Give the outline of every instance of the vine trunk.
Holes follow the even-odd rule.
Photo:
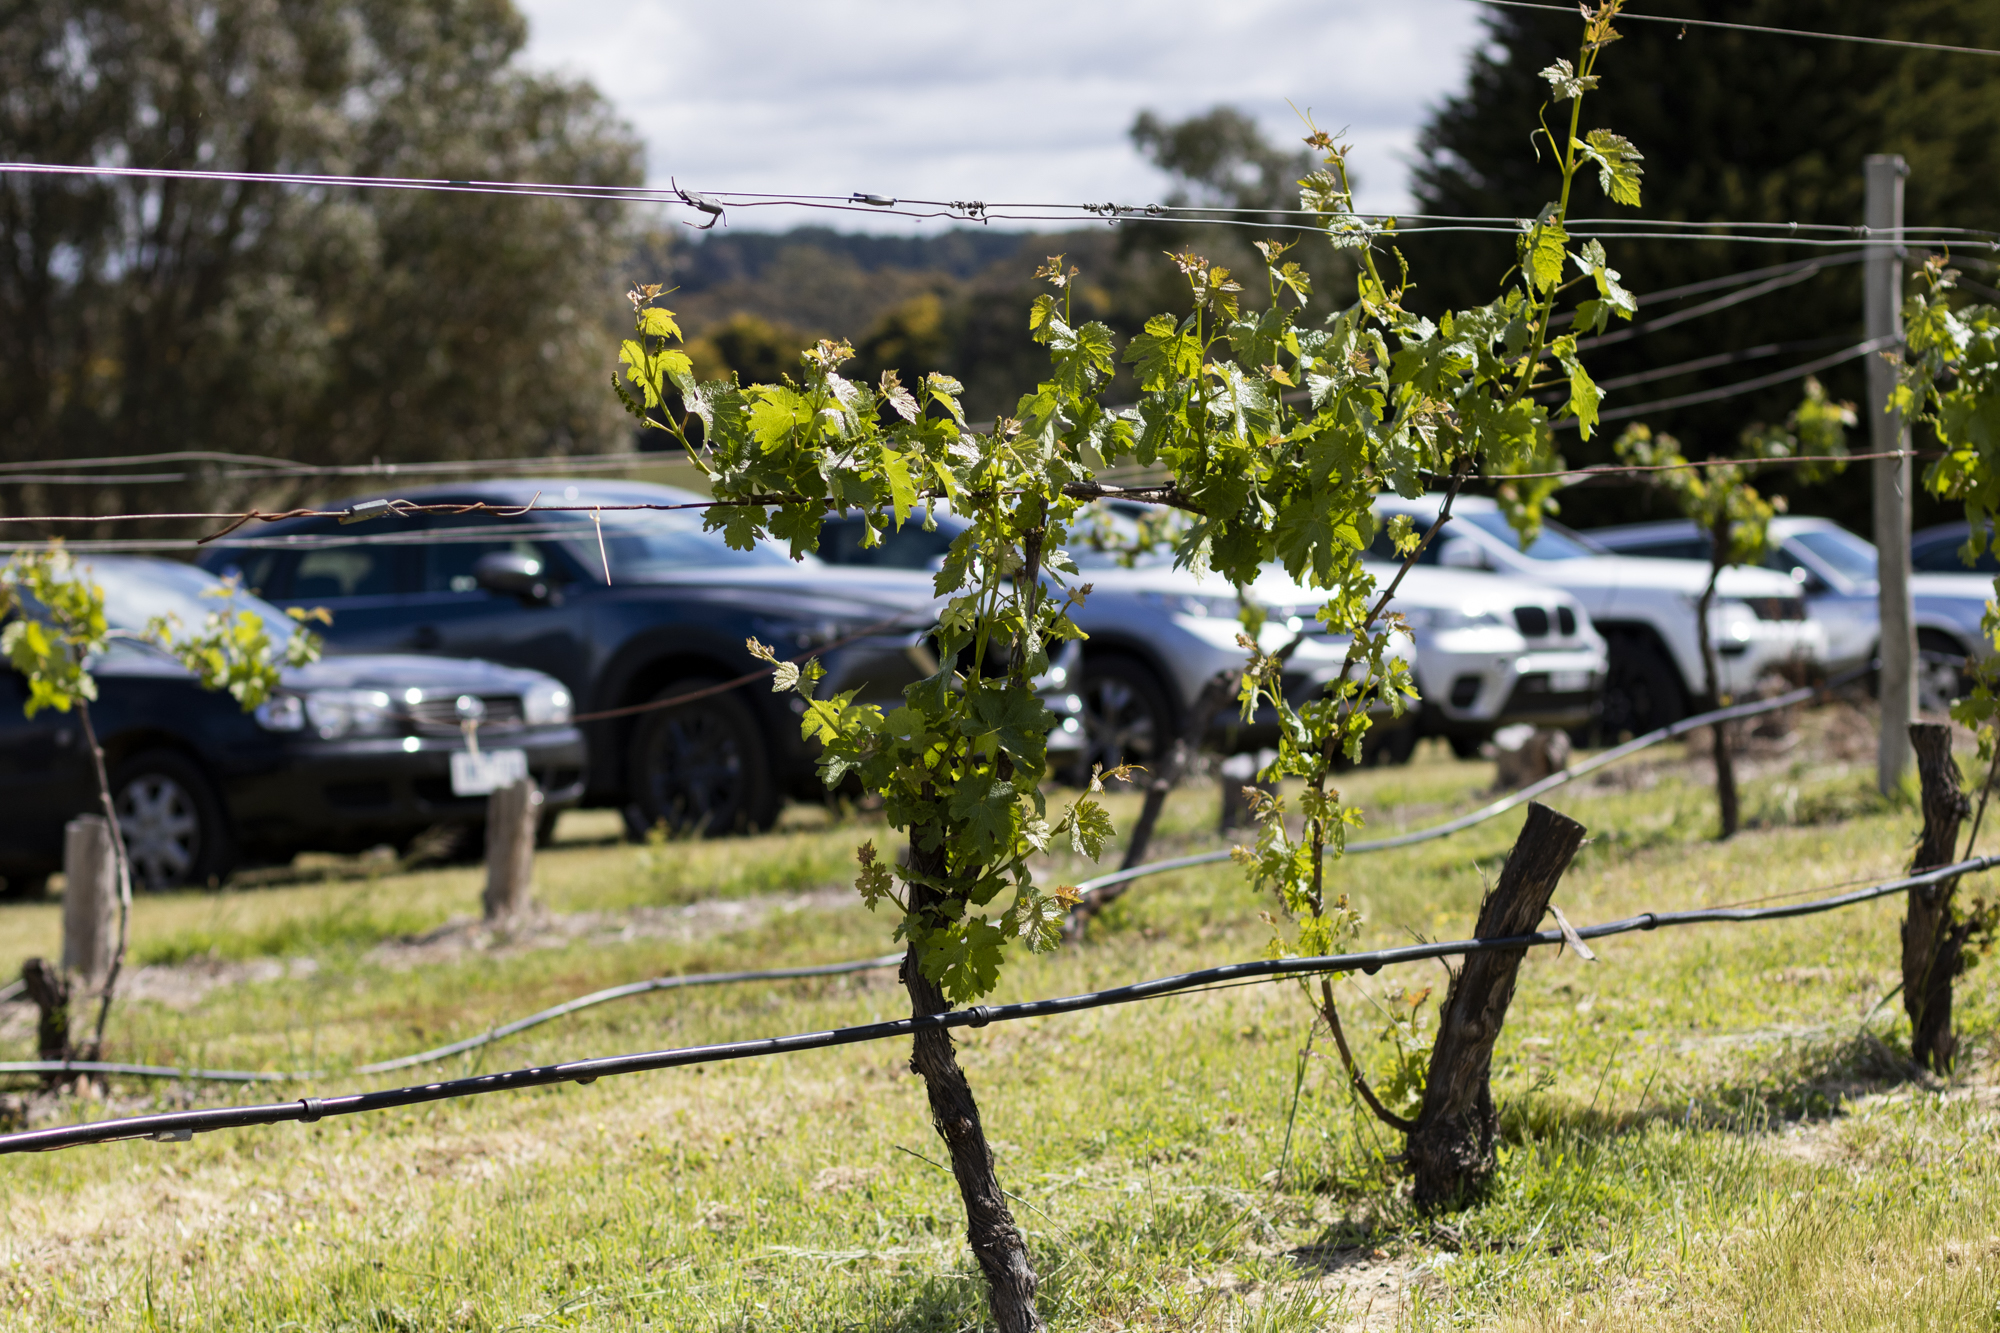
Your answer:
[[[1038,1333],[1045,1328],[1036,1306],[1037,1281],[1023,1237],[1007,1205],[970,1085],[955,1057],[954,1043],[947,1030],[928,1030],[914,1035],[911,1068],[925,1083],[934,1126],[946,1145],[966,1212],[969,1243],[988,1283],[990,1307],[1000,1333]],[[913,943],[902,964],[901,977],[911,1001],[913,1017],[943,1012],[950,1008],[940,988],[922,975]],[[910,862],[913,871],[936,883],[949,873],[942,841],[933,853],[922,850],[923,828],[911,829]],[[920,882],[910,882],[912,913],[920,914],[945,901],[944,896]]]

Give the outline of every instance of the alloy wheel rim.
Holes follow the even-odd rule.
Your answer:
[[[727,826],[739,802],[744,764],[735,733],[712,714],[690,711],[663,718],[650,745],[648,781],[655,816],[674,830],[713,831]]]
[[[201,820],[192,795],[174,779],[161,773],[146,773],[126,784],[117,801],[119,823],[134,877],[147,887],[158,890],[186,879],[200,854]]]

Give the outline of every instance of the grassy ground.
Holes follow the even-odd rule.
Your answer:
[[[1491,1196],[1449,1218],[1416,1218],[1397,1198],[1391,1141],[1356,1113],[1289,985],[1261,985],[966,1033],[959,1043],[1059,1328],[1992,1328],[2000,1319],[2000,970],[1981,966],[1958,983],[1964,1071],[1946,1084],[1910,1078],[1896,1053],[1907,1032],[1894,999],[1898,905],[1888,902],[1792,922],[1634,935],[1603,942],[1595,966],[1542,950],[1525,965],[1494,1069],[1507,1142]],[[479,1098],[398,1113],[0,1160],[0,1329],[972,1328],[985,1312],[954,1189],[902,1048],[883,1044]],[[887,925],[835,893],[869,824],[800,826],[756,840],[634,849],[611,841],[609,824],[578,817],[537,864],[542,900],[590,928],[498,939],[448,923],[476,908],[479,872],[322,863],[284,884],[142,901],[134,939],[159,996],[114,1011],[115,1057],[269,1068],[338,1067],[442,1042],[595,987],[668,972],[861,957],[887,948]],[[1898,871],[1917,817],[1869,794],[1872,755],[1816,742],[1751,765],[1748,832],[1719,845],[1703,771],[1668,753],[1552,799],[1593,832],[1556,898],[1573,921],[1787,894]],[[898,1014],[904,1002],[888,973],[667,994],[596,1009],[435,1069],[439,1077],[571,1057],[820,1028]],[[999,1000],[1056,994],[1257,955],[1268,939],[1259,902],[1225,865],[1149,881],[1102,917],[1083,946],[1009,967]],[[1367,914],[1366,944],[1464,934],[1520,823],[1518,814],[1454,839],[1344,863],[1334,875]],[[1492,770],[1425,751],[1411,767],[1351,775],[1373,830],[1420,826],[1478,803]],[[1393,1080],[1395,1016],[1446,975],[1434,964],[1341,983],[1338,995],[1379,1079]],[[0,970],[56,944],[55,907],[0,906]],[[1177,794],[1156,854],[1213,846],[1214,788]],[[36,1117],[94,1117],[191,1095],[119,1086],[114,1104],[37,1109]],[[396,1084],[340,1076],[258,1098]],[[0,1050],[27,1054],[31,1037],[17,1016]]]

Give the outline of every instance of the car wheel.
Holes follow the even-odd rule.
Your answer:
[[[1080,691],[1085,739],[1083,751],[1071,770],[1073,782],[1086,782],[1094,766],[1107,770],[1129,762],[1157,771],[1178,733],[1167,695],[1152,671],[1141,662],[1122,656],[1085,657]]]
[[[155,890],[192,885],[206,885],[227,876],[234,860],[222,807],[208,780],[196,764],[173,750],[145,752],[121,764],[113,776],[114,806],[126,847],[134,887]]]
[[[1948,712],[1951,703],[1966,693],[1964,673],[1967,653],[1949,636],[1934,630],[1920,630],[1918,636],[1918,654],[1915,666],[1919,710],[1924,713],[1937,714]]]
[[[1637,736],[1668,725],[1688,715],[1688,701],[1675,667],[1648,636],[1628,633],[1607,634],[1609,657],[1600,723],[1605,739],[1614,741],[1626,733]]]
[[[781,802],[771,778],[769,759],[760,727],[746,703],[728,693],[677,706],[643,714],[629,756],[627,828],[640,836],[662,825],[672,834],[708,836],[760,830],[774,822]],[[658,694],[662,700],[717,683],[705,680],[678,680]]]
[[[1463,761],[1478,760],[1485,737],[1454,733],[1447,737],[1450,748],[1455,757]]]

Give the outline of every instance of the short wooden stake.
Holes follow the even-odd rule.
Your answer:
[[[62,1061],[71,1058],[69,1013],[70,987],[62,972],[42,958],[30,958],[24,963],[22,977],[27,994],[38,1010],[38,1058],[45,1061]],[[64,1080],[61,1074],[47,1073],[42,1078],[44,1088],[57,1088]]]
[[[1461,1201],[1480,1185],[1497,1165],[1494,1143],[1499,1123],[1490,1087],[1491,1059],[1526,949],[1481,952],[1467,956],[1451,982],[1442,1007],[1423,1102],[1406,1144],[1406,1158],[1414,1178],[1414,1202],[1426,1209]],[[1555,886],[1581,844],[1584,826],[1538,803],[1530,803],[1526,821],[1503,871],[1482,903],[1475,934],[1480,939],[1515,937],[1535,932],[1547,910]]]
[[[1907,912],[1900,934],[1904,1005],[1912,1025],[1911,1048],[1913,1060],[1939,1074],[1949,1073],[1955,1057],[1956,1039],[1951,1029],[1953,980],[1963,966],[1963,950],[1974,924],[1956,919],[1952,908],[1956,879],[1909,890]],[[1913,874],[1955,862],[1960,824],[1970,813],[1970,801],[1961,787],[1959,769],[1951,749],[1951,727],[1940,724],[1916,723],[1908,728],[1920,778],[1923,828],[1911,865]]]
[[[526,911],[530,903],[536,830],[543,805],[543,796],[530,777],[494,791],[489,797],[486,830],[486,883],[483,898],[484,917],[489,921],[504,920]]]
[[[83,815],[71,820],[65,825],[62,970],[85,986],[92,989],[102,986],[109,974],[116,946],[118,900],[116,860],[108,823],[102,815]]]

